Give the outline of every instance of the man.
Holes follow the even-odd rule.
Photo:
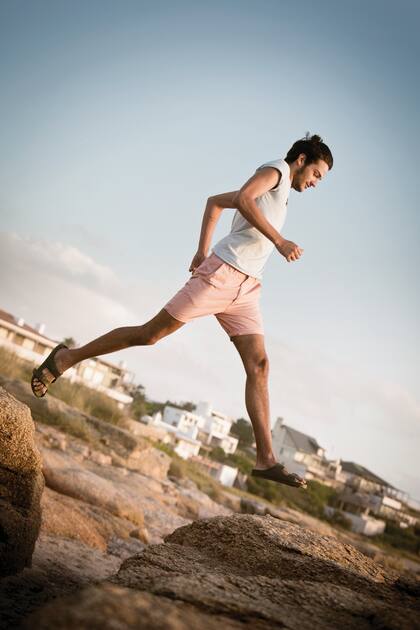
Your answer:
[[[31,382],[33,393],[38,397],[45,396],[49,384],[53,382],[66,370],[83,360],[137,345],[151,345],[182,327],[187,322],[202,315],[214,314],[239,352],[246,372],[245,402],[255,435],[257,455],[252,475],[298,487],[305,487],[306,481],[297,475],[289,473],[276,459],[272,447],[269,413],[268,374],[268,359],[264,344],[264,334],[259,306],[259,298],[263,268],[271,252],[275,249],[289,262],[298,261],[304,250],[293,242],[282,237],[280,231],[285,220],[289,193],[291,188],[299,192],[316,186],[333,166],[332,153],[319,136],[307,134],[305,138],[294,143],[284,160],[280,159],[263,164],[239,191],[228,192],[210,197],[205,208],[198,248],[190,265],[191,277],[185,285],[164,307],[156,316],[143,325],[117,328],[80,348],[69,349],[63,343],[56,347],[40,367],[34,370]],[[236,208],[230,233],[214,246],[211,255],[207,257],[215,226],[224,208]]]

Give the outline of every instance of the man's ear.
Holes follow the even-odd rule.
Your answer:
[[[307,157],[305,153],[300,153],[297,159],[297,160],[299,167],[301,167],[305,165]]]

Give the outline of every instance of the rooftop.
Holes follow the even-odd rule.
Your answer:
[[[345,461],[341,461],[341,466],[343,471],[359,476],[369,481],[371,481],[380,485],[385,486],[390,488],[394,488],[393,486],[370,471],[364,467],[354,462]]]
[[[283,425],[287,432],[289,438],[292,442],[293,446],[298,450],[310,454],[317,454],[319,448],[323,450],[321,446],[317,443],[316,439],[286,425]]]
[[[1,309],[0,310],[0,320],[2,320],[12,324],[39,336],[45,339],[49,340],[49,338],[42,334],[36,329],[32,327],[25,323],[22,325],[18,324],[19,319],[15,317],[11,314]]]

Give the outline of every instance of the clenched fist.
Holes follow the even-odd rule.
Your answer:
[[[299,259],[302,254],[304,250],[292,241],[284,240],[280,243],[276,244],[276,248],[279,252],[281,254],[286,258],[287,262],[295,261]]]

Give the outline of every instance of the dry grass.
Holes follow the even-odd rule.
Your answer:
[[[96,417],[112,424],[124,427],[125,412],[119,408],[117,402],[100,392],[78,383],[71,383],[66,379],[62,378],[57,380],[50,388],[48,394],[57,398],[77,409],[85,413]],[[0,346],[0,373],[8,378],[24,380],[27,384],[30,381],[34,364],[26,360],[19,357],[14,353]],[[65,422],[65,418],[59,419],[58,417],[54,422],[55,426],[58,426],[59,422]],[[82,432],[81,426],[78,432]]]
[[[89,415],[94,416],[115,425],[124,426],[124,420],[125,414],[118,406],[116,402],[101,392],[92,389],[82,384],[71,383],[67,380],[60,378],[53,386],[50,391],[53,396]]]
[[[31,411],[34,421],[52,426],[63,432],[72,436],[83,440],[93,447],[98,447],[99,443],[99,437],[95,431],[81,418],[70,417],[62,413],[59,414],[50,412],[47,407],[39,416],[35,411]]]
[[[19,357],[15,354],[5,348],[0,346],[0,373],[8,378],[25,380],[27,382],[31,377],[33,368],[33,364]]]

